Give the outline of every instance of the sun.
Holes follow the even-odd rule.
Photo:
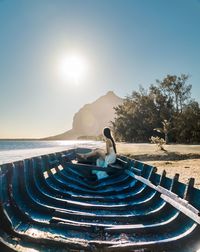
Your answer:
[[[80,84],[85,78],[88,71],[88,65],[87,60],[80,54],[76,53],[72,52],[74,53],[69,53],[63,56],[60,63],[59,69],[61,77],[63,80],[69,82],[73,84]]]

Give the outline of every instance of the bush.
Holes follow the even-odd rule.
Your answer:
[[[160,150],[166,151],[163,146],[165,143],[166,145],[166,141],[164,139],[157,136],[156,137],[152,136],[151,135],[150,142],[157,145]]]

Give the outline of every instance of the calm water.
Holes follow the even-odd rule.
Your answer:
[[[40,155],[44,154],[53,153],[53,152],[65,150],[73,148],[82,147],[90,147],[88,148],[100,147],[102,146],[102,142],[90,141],[86,141],[70,140],[68,141],[0,141],[0,164],[16,161],[22,159]]]

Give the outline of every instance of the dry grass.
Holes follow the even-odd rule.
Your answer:
[[[167,177],[173,177],[176,173],[180,173],[180,181],[186,183],[190,177],[195,178],[195,187],[200,188],[200,145],[167,145],[163,147],[167,150],[165,152],[158,150],[157,146],[150,144],[138,144],[118,143],[117,145],[118,153],[132,157],[132,158],[140,160],[152,165],[156,166],[158,169],[158,173],[161,173],[164,168],[167,172]]]

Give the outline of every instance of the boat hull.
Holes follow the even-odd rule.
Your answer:
[[[172,179],[168,178],[165,171],[161,174],[156,173],[156,168],[142,162],[119,155],[116,163],[105,168],[95,166],[94,160],[89,160],[88,163],[80,161],[77,157],[77,153],[89,152],[89,149],[80,148],[27,159],[12,163],[1,165],[0,171],[0,251],[92,251],[163,251],[192,252],[200,249],[200,190],[194,188],[194,179],[190,179],[187,185],[178,181],[178,173]],[[93,170],[107,171],[108,176],[100,180],[93,174]]]

